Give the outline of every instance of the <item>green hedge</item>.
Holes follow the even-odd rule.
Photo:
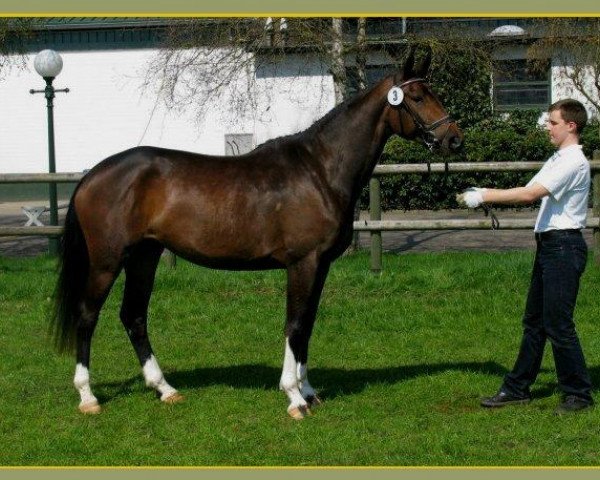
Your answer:
[[[475,46],[470,42],[454,38],[452,42],[431,44],[435,54],[428,78],[447,110],[459,123],[465,135],[464,146],[460,153],[445,158],[438,154],[432,154],[422,145],[395,137],[389,141],[384,150],[380,163],[389,164],[443,162],[446,158],[450,162],[492,162],[545,161],[554,151],[543,126],[537,124],[542,111],[514,111],[509,114],[493,114],[490,100],[492,52],[485,50],[484,45]],[[391,175],[382,177],[382,206],[383,210],[440,209],[456,208],[455,195],[466,188],[477,185],[499,188],[509,188],[527,183],[535,172],[511,173],[475,173]],[[596,120],[586,128],[582,136],[585,154],[591,160],[594,149],[600,149],[600,126]],[[368,188],[361,197],[361,207],[365,209],[368,205]]]
[[[384,150],[380,163],[389,164],[426,163],[428,159],[432,162],[442,162],[446,159],[450,162],[500,162],[545,161],[554,151],[543,126],[536,124],[541,112],[537,111],[516,111],[507,116],[497,116],[483,120],[463,130],[465,137],[464,146],[459,154],[454,154],[447,157],[430,153],[428,149],[420,144],[395,137],[390,140]],[[472,173],[388,175],[381,177],[382,209],[387,210],[434,209],[432,210],[456,208],[455,194],[471,186],[484,186],[496,188],[509,188],[526,184],[535,172],[506,172],[504,173]],[[600,149],[599,125],[597,121],[587,126],[582,136],[582,142],[586,156],[591,160],[594,149]],[[368,189],[364,190],[361,200],[361,207],[366,208],[368,204]]]

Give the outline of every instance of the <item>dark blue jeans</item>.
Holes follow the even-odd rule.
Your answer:
[[[513,370],[505,376],[502,389],[511,395],[528,396],[530,387],[535,380],[539,372],[546,340],[550,341],[552,347],[559,388],[566,395],[574,395],[592,403],[591,390],[592,386],[582,350],[575,328],[573,316],[581,276],[585,268],[587,257],[587,246],[580,231],[566,230],[536,235],[537,248],[523,322],[524,331],[519,353]]]

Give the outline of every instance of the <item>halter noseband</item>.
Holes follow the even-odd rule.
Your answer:
[[[445,116],[430,124],[424,123],[421,119],[407,103],[408,102],[403,102],[399,105],[405,108],[411,117],[416,126],[422,133],[422,139],[430,150],[439,143],[433,133],[435,129],[444,124],[454,123],[454,120],[448,115]],[[414,78],[395,85],[395,86],[401,89],[404,87],[413,83],[420,83],[427,84],[424,78]]]

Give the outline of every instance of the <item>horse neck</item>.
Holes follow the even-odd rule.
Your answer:
[[[369,179],[388,139],[392,133],[384,119],[384,114],[387,104],[384,85],[378,84],[355,101],[343,104],[333,111],[331,120],[319,130],[318,141],[326,152],[322,159],[329,185],[338,195],[341,201],[352,208],[359,196],[363,187]]]

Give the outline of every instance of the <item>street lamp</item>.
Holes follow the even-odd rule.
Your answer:
[[[69,88],[61,89],[55,89],[52,84],[53,80],[61,72],[63,64],[62,58],[56,51],[47,49],[38,53],[34,60],[34,67],[36,71],[46,81],[46,86],[44,90],[30,90],[30,94],[40,93],[44,93],[47,100],[48,138],[49,173],[56,173],[54,134],[53,107],[53,101],[56,92],[69,92]],[[50,220],[51,225],[58,225],[57,185],[53,182],[49,182]],[[58,238],[54,237],[49,237],[49,253],[55,256],[58,252]]]

